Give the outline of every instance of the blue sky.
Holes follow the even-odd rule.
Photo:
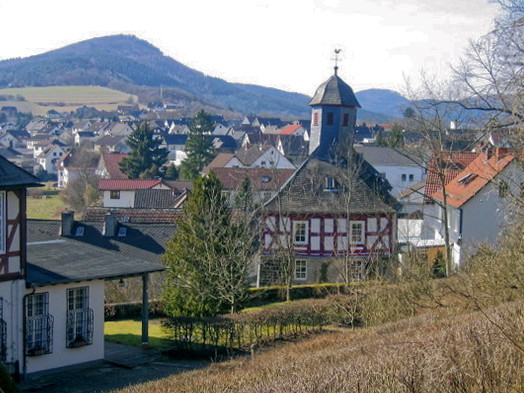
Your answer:
[[[0,0],[0,59],[30,56],[94,37],[122,33],[135,35],[150,42],[165,54],[192,68],[228,81],[258,84],[312,95],[316,87],[331,75],[333,68],[333,49],[342,48],[339,75],[357,91],[373,87],[403,90],[405,76],[415,80],[423,70],[444,78],[448,72],[450,63],[455,63],[470,39],[475,39],[488,32],[499,8],[488,0],[203,0],[178,1],[92,0],[85,2],[66,0]]]

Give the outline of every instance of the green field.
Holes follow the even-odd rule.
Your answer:
[[[137,96],[119,91],[97,86],[53,86],[49,87],[37,87],[15,88],[0,89],[0,96],[20,96],[24,97],[25,101],[0,101],[1,106],[16,106],[20,112],[30,112],[34,115],[45,115],[49,110],[54,109],[60,112],[68,112],[73,111],[77,108],[85,105],[95,107],[100,110],[116,110],[119,105],[129,105],[138,101]]]

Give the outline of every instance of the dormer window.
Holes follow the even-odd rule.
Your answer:
[[[262,183],[268,183],[270,181],[270,177],[268,176],[262,176],[261,179]]]
[[[334,177],[326,177],[325,182],[325,187],[324,191],[337,191],[337,183]]]

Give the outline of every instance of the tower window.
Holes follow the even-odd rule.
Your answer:
[[[328,112],[327,115],[327,125],[333,125],[334,123],[334,113],[332,112]]]
[[[343,117],[343,126],[348,126],[349,124],[349,114],[347,113],[345,113]]]
[[[313,114],[313,126],[318,126],[319,124],[319,112],[317,111],[316,110]]]

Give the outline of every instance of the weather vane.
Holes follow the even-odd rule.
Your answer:
[[[335,71],[335,76],[337,73],[338,69],[339,55],[342,50],[343,49],[335,49],[334,52],[335,53],[334,57],[335,65],[334,69]]]

